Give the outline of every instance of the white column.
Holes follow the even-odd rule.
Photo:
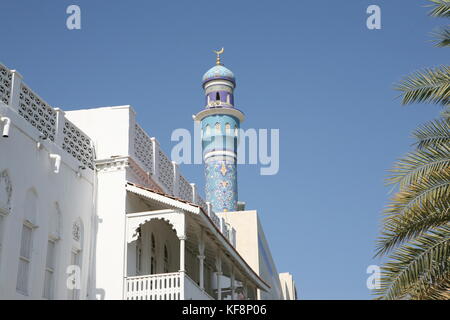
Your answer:
[[[243,291],[244,299],[247,300],[248,300],[248,292],[247,283],[245,282],[243,282]]]
[[[185,244],[186,236],[181,236],[180,238],[179,236],[180,244],[180,272],[185,272]]]
[[[204,290],[204,262],[205,256],[203,255],[198,255],[199,263],[199,285],[202,290]]]
[[[180,197],[179,186],[179,167],[175,161],[172,161],[173,171],[173,196],[178,197]],[[188,200],[190,199],[186,199],[184,200]]]
[[[234,268],[232,265],[231,270],[231,299],[234,300],[236,299],[235,294],[235,277]]]
[[[220,253],[219,254],[216,259],[216,268],[217,286],[217,290],[218,300],[222,300],[222,291],[220,279],[222,274],[222,263]]]
[[[200,240],[198,246],[199,254],[197,257],[199,260],[199,285],[202,290],[204,289],[204,270],[205,248],[204,235],[204,231],[202,227],[200,235]]]
[[[9,105],[14,109],[18,111],[20,107],[19,104],[19,98],[21,90],[21,86],[22,80],[23,78],[19,72],[15,70],[11,70],[12,74],[12,78],[11,89]]]

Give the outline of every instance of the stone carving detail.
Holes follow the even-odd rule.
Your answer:
[[[151,174],[154,174],[153,169],[153,145],[152,141],[145,132],[140,126],[136,124],[135,128],[134,147],[136,157],[141,163],[144,167],[145,170]]]
[[[192,186],[190,184],[182,175],[179,175],[178,184],[179,192],[179,196],[180,198],[190,202],[192,202],[193,198]]]
[[[53,142],[55,141],[56,129],[56,111],[44,101],[37,96],[33,91],[23,84],[21,86],[19,97],[19,108],[18,113],[27,121],[47,138]]]
[[[77,221],[78,222],[74,222],[72,229],[72,233],[73,239],[74,240],[78,242],[80,241],[81,237],[81,227],[79,222]]]
[[[173,166],[171,162],[165,154],[160,150],[159,153],[159,179],[162,184],[166,187],[171,194],[173,193],[173,179],[174,175],[173,170]]]
[[[91,144],[91,140],[84,133],[68,120],[65,120],[63,131],[64,140],[63,142],[62,149],[66,151],[85,166],[93,170],[94,168],[93,148]]]
[[[9,104],[10,102],[12,83],[12,74],[8,69],[4,67],[0,64],[0,101],[6,104]]]
[[[12,184],[10,180],[9,176],[6,170],[0,173],[0,188],[2,188],[2,190],[0,190],[0,208],[9,212],[11,206],[12,188]]]

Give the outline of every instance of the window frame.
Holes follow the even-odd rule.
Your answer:
[[[30,292],[30,276],[32,269],[33,248],[33,244],[34,230],[38,227],[29,220],[24,220],[22,224],[21,241],[19,251],[19,256],[18,271],[16,285],[16,292],[25,296],[29,296]],[[22,282],[19,282],[19,271],[21,262],[25,262],[27,266],[25,284],[25,288],[19,288],[19,284]],[[23,251],[22,247],[24,243],[23,233],[25,228],[28,228],[30,231],[30,236],[28,244],[28,250],[29,256],[27,257],[22,255]]]

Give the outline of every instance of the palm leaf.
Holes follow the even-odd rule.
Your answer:
[[[433,7],[429,14],[432,16],[437,17],[450,17],[450,1],[448,0],[430,0],[433,4],[429,5]]]
[[[424,233],[428,230],[444,225],[450,221],[450,212],[449,201],[438,201],[434,206],[430,206],[425,210],[419,210],[413,211],[409,217],[401,216],[392,217],[389,222],[386,222],[377,243],[377,249],[376,256],[380,256],[389,252],[398,245]]]
[[[441,279],[448,280],[450,247],[450,225],[447,224],[417,238],[398,248],[390,257],[390,261],[385,264],[382,269],[382,275],[380,283],[380,288],[373,291],[384,299],[393,299],[412,298],[420,288],[427,284],[431,284],[436,283],[436,279]]]
[[[435,39],[435,46],[438,47],[446,47],[450,46],[450,29],[447,25],[447,27],[443,27],[432,33],[432,35]]]
[[[450,146],[442,145],[441,148],[429,148],[429,150],[418,150],[409,154],[403,159],[396,162],[391,170],[390,169],[391,174],[387,179],[387,184],[399,184],[400,191],[406,188],[410,185],[416,183],[421,179],[436,173],[440,173],[449,170],[450,166]]]
[[[416,72],[402,80],[395,88],[397,90],[401,92],[402,100],[402,104],[409,104],[417,102],[427,102],[445,105],[450,105],[450,67],[446,66],[442,66],[434,69],[424,69],[426,70]]]
[[[447,151],[449,151],[448,147],[450,146],[450,118],[444,118],[442,119],[434,120],[418,128],[413,134],[413,135],[417,141],[416,143],[419,150],[422,150],[430,148],[442,148],[443,146],[447,147]]]

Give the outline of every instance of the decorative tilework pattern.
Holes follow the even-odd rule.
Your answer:
[[[204,74],[203,78],[203,82],[210,79],[219,78],[228,78],[234,80],[234,75],[232,71],[221,65],[216,65],[210,69]]]
[[[206,197],[212,204],[213,211],[217,212],[230,211],[237,211],[237,179],[236,164],[228,162],[224,160],[216,160],[212,159],[207,161],[205,170],[206,180]]]

